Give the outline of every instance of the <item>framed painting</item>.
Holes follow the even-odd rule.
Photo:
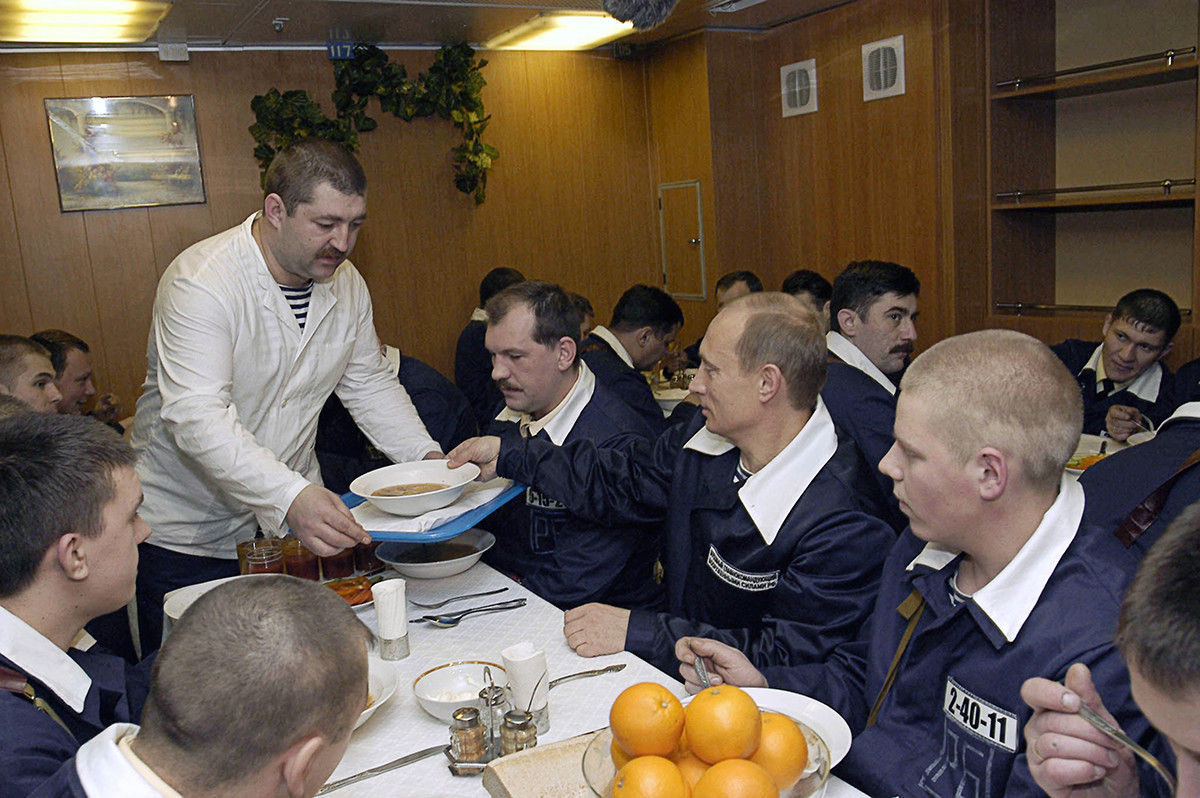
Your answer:
[[[45,99],[61,211],[73,211],[144,207],[205,202],[205,197],[193,97],[189,95],[61,98]]]

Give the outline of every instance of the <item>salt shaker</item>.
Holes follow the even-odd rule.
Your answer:
[[[479,710],[474,707],[461,707],[453,711],[450,732],[451,752],[455,760],[466,760],[471,761],[484,759],[486,752],[486,748],[484,736],[485,731],[479,717]]]
[[[493,684],[482,689],[479,694],[479,714],[484,730],[484,744],[493,754],[498,755],[500,744],[500,735],[505,716],[511,706],[507,699],[507,694],[504,688]]]
[[[506,712],[501,730],[501,746],[500,755],[504,756],[537,746],[537,729],[531,713],[517,709]]]

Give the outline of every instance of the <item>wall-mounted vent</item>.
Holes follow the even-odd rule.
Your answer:
[[[780,67],[782,110],[782,117],[788,117],[817,111],[817,85],[815,59],[811,59]]]
[[[863,101],[868,101],[905,94],[904,39],[903,34],[891,38],[862,45],[863,93]]]

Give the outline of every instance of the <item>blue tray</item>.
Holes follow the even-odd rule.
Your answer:
[[[431,543],[444,541],[452,538],[471,528],[525,490],[526,486],[515,482],[512,486],[490,501],[440,525],[422,532],[409,533],[405,532],[367,530],[375,541],[394,542],[418,542]],[[342,497],[347,507],[352,508],[364,502],[365,498],[352,493],[346,493]]]

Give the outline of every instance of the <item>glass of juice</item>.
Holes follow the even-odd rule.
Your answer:
[[[285,572],[290,575],[314,581],[319,581],[320,577],[318,560],[315,554],[294,537],[289,535],[281,541],[281,547]]]
[[[347,548],[333,555],[320,557],[320,561],[324,579],[328,580],[352,576],[354,572],[354,548]]]

